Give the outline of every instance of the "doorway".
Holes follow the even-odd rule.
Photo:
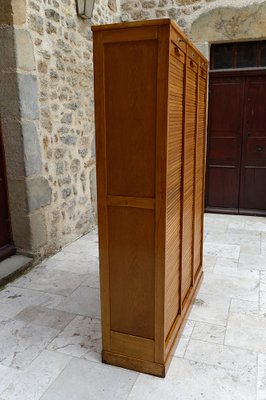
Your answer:
[[[5,171],[4,154],[2,139],[1,128],[0,129],[0,261],[15,253],[15,248],[12,242],[11,229],[9,215],[7,196],[7,191]]]
[[[241,70],[237,69],[210,72],[209,114],[206,188],[206,211],[253,215],[266,215],[266,71],[257,69]],[[231,62],[236,62],[236,54]],[[256,57],[254,62],[258,62]]]

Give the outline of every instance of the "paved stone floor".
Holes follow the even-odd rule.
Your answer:
[[[266,400],[266,218],[213,215],[208,214],[205,219],[205,253],[204,260],[205,278],[184,330],[166,378],[162,379],[106,365],[101,364],[99,285],[97,253],[97,233],[93,232],[65,248],[59,253],[4,288],[0,293],[0,400],[153,400]]]

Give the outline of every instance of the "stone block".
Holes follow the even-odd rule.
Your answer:
[[[32,71],[36,69],[34,53],[32,40],[31,36],[29,32],[23,29],[15,29],[14,32],[15,40],[16,44],[17,66],[20,69],[22,69],[26,71]]]
[[[18,118],[19,112],[18,90],[17,87],[17,74],[14,72],[9,72],[11,73],[0,74],[0,114],[7,118],[11,116],[17,118]]]
[[[42,161],[40,144],[37,130],[35,124],[32,122],[26,122],[22,124],[22,130],[24,149],[25,173],[26,177],[40,174],[42,170]]]
[[[41,36],[44,32],[44,22],[42,17],[41,16],[32,14],[32,15],[29,16],[29,27],[34,31],[40,34]]]
[[[153,0],[144,0],[142,3],[142,7],[144,8],[151,9],[155,7],[156,6],[156,2]]]
[[[232,40],[245,40],[265,38],[266,1],[265,1],[260,4],[254,3],[247,5],[243,4],[242,8],[226,6],[228,7],[221,6],[200,15],[192,24],[190,36],[194,42],[216,42]]]
[[[0,25],[12,25],[13,22],[12,9],[10,1],[5,0],[1,0],[3,1],[0,1]]]
[[[72,160],[70,167],[70,170],[72,174],[74,174],[78,172],[78,170],[79,172],[81,168],[81,164],[79,159],[76,159]]]
[[[15,67],[16,63],[16,60],[14,46],[14,32],[12,27],[8,26],[7,26],[0,29],[0,47],[1,51],[0,64],[0,71],[5,71]]]
[[[62,198],[64,199],[68,198],[71,194],[72,192],[70,188],[65,188],[67,189],[63,189],[62,192]]]
[[[26,0],[11,0],[12,7],[13,13],[13,21],[14,25],[23,25],[26,21]],[[3,0],[5,1],[7,0]]]
[[[64,174],[65,168],[65,164],[63,160],[59,160],[61,161],[56,162],[56,174],[57,176],[60,175]]]
[[[18,82],[19,94],[21,113],[21,117],[27,119],[37,119],[39,115],[38,98],[38,86],[36,77],[32,75],[28,75],[18,74]]]
[[[93,168],[90,172],[90,184],[91,200],[93,211],[96,220],[97,216],[97,191],[96,174],[96,168]]]
[[[72,113],[68,113],[64,114],[64,115],[61,120],[61,123],[66,124],[71,124],[72,122]]]
[[[0,25],[23,25],[26,21],[26,0],[1,0],[0,3]]]
[[[46,11],[45,9],[45,14],[46,18],[51,20],[55,22],[59,22],[60,21],[60,17],[59,13],[52,9],[47,9]]]
[[[21,125],[18,121],[6,119],[2,120],[2,131],[5,155],[7,174],[8,179],[16,178],[16,179],[24,177],[24,155],[22,138],[21,129],[22,131]]]
[[[195,45],[199,50],[206,58],[208,60],[210,60],[210,46],[208,42],[204,42],[206,43],[194,43]]]
[[[39,249],[47,243],[47,227],[45,217],[42,212],[38,212],[33,214],[29,217],[30,221],[31,237],[31,250],[34,252]]]
[[[117,4],[116,0],[108,0],[108,7],[109,7],[111,11],[116,12],[117,10]]]
[[[61,136],[60,138],[62,142],[63,143],[67,145],[75,145],[77,141],[77,138],[75,136],[71,135],[66,135],[68,136]]]
[[[179,8],[172,7],[174,8],[170,8],[168,11],[168,14],[171,19],[178,20],[176,19],[180,16],[181,12]]]
[[[51,203],[51,199],[52,191],[47,180],[44,177],[40,176],[30,179],[28,179],[27,182],[28,205],[28,211],[31,212],[40,208],[48,205]]]
[[[9,179],[8,182],[9,201],[9,205],[11,216],[14,212],[14,214],[21,215],[26,215],[27,213],[27,205],[26,190],[26,186],[25,179]]]
[[[95,139],[95,135],[92,140],[91,147],[91,157],[94,158],[95,158],[96,154]]]
[[[24,251],[30,251],[31,247],[30,221],[28,217],[26,216],[18,215],[11,213],[11,218],[12,232],[14,243],[17,249],[21,249]]]

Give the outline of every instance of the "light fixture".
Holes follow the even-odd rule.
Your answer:
[[[94,5],[94,1],[96,0],[76,0],[77,8],[77,15],[84,19],[88,19],[92,18],[93,11]]]

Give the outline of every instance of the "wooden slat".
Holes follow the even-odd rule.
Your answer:
[[[180,278],[181,254],[180,250],[181,244],[181,195],[182,173],[183,112],[184,106],[183,102],[184,92],[185,56],[183,52],[175,53],[175,46],[171,43],[170,56],[169,85],[168,132],[167,169],[167,203],[166,226],[166,241],[167,245],[166,252],[166,263],[165,300],[165,334],[167,336],[178,314],[181,312],[180,307],[181,303],[180,298]]]
[[[159,37],[158,43],[157,98],[157,119],[156,142],[157,146],[156,151],[156,217],[155,215],[156,230],[155,255],[156,253],[155,266],[155,313],[156,317],[155,328],[155,362],[163,365],[165,356],[165,289],[164,285],[165,279],[165,232],[166,210],[166,194],[167,142],[168,117],[167,119],[168,101],[169,61],[169,49],[170,25],[168,26],[158,26]]]
[[[184,210],[183,219],[183,239],[182,262],[182,301],[184,301],[193,282],[192,275],[193,277],[194,239],[194,191],[195,169],[195,151],[196,129],[197,96],[197,75],[194,70],[195,70],[194,63],[191,67],[191,60],[187,55],[186,74],[186,93],[185,112],[186,118],[185,122],[184,143],[184,167],[183,200],[183,206]]]
[[[194,163],[194,189],[193,187],[194,194],[194,202],[193,207],[194,205],[193,216],[193,250],[192,273],[192,284],[194,285],[195,278],[198,267],[198,247],[200,246],[198,234],[198,221],[199,221],[197,217],[198,213],[203,211],[198,209],[199,204],[198,203],[198,191],[199,185],[204,177],[200,176],[201,172],[201,159],[202,150],[201,153],[199,151],[202,144],[201,142],[200,129],[200,121],[199,117],[200,109],[200,75],[201,69],[198,67],[197,72],[196,107],[196,125],[195,140]],[[198,180],[201,178],[201,181]]]
[[[199,84],[198,91],[199,89],[198,104],[198,132],[197,139],[198,143],[197,145],[198,149],[196,177],[197,178],[196,182],[197,182],[195,189],[196,192],[195,195],[196,202],[195,207],[195,213],[196,217],[195,224],[195,241],[194,264],[194,279],[197,274],[202,267],[203,247],[203,230],[204,208],[204,196],[205,192],[204,188],[205,178],[205,157],[206,123],[206,106],[207,86],[206,77],[200,74],[199,79]]]

